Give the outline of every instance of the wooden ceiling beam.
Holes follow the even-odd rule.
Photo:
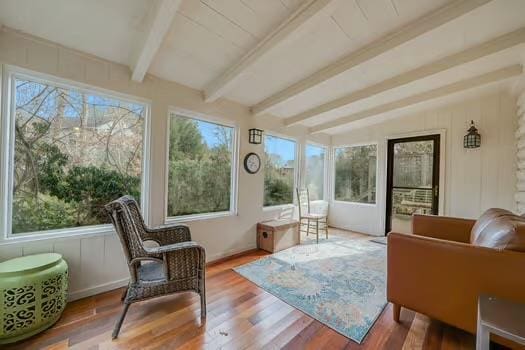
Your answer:
[[[204,98],[205,102],[212,102],[224,95],[240,76],[260,58],[286,39],[303,27],[303,25],[317,16],[328,6],[336,0],[308,0],[293,13],[273,31],[264,38],[252,49],[247,53],[237,62],[226,70],[209,84],[204,90]]]
[[[132,81],[142,82],[155,56],[163,42],[166,35],[170,28],[176,13],[182,1],[183,0],[159,0],[156,7],[156,11],[151,23],[149,30],[143,41],[138,45],[138,49],[134,54],[131,61],[133,64],[131,68],[132,70]]]
[[[259,102],[251,108],[253,114],[259,115],[297,95],[330,79],[352,68],[376,57],[415,38],[435,29],[446,23],[451,21],[491,1],[492,0],[455,0],[443,6],[398,29],[393,31],[382,37],[338,60],[305,78]]]
[[[521,44],[525,43],[525,27],[495,38],[462,51],[445,57],[385,80],[378,83],[364,88],[337,99],[328,102],[288,118],[283,121],[286,126],[290,126],[319,115],[351,104],[362,100],[383,92],[388,91],[461,65],[487,56]]]
[[[359,112],[318,125],[309,128],[309,133],[318,133],[341,126],[346,125],[359,120],[410,106],[470,89],[491,83],[517,76],[522,74],[523,70],[521,64],[517,64],[480,75],[440,87],[432,90],[417,94],[408,97]]]

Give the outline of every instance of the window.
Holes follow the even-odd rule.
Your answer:
[[[353,202],[374,204],[376,201],[376,169],[377,145],[366,145],[364,146],[357,146],[351,147],[335,148],[335,175],[334,196],[335,200]]]
[[[265,155],[264,172],[264,206],[273,206],[293,203],[293,197],[295,180],[296,158],[296,142],[291,140],[269,135],[266,135],[264,145]]]
[[[143,164],[143,153],[146,105],[122,100],[13,73],[10,80],[13,93],[11,95],[14,114],[4,126],[8,126],[4,140],[9,140],[6,164],[9,188],[7,198],[7,230],[13,234],[30,233],[103,224],[109,223],[109,218],[104,209],[104,205],[124,194],[130,194],[140,201]]]
[[[234,202],[233,189],[235,129],[232,127],[188,117],[173,112],[170,116],[168,173],[167,216],[171,217],[222,212],[234,212]]]
[[[320,200],[324,199],[325,161],[326,150],[324,147],[307,144],[305,150],[305,186],[309,189],[310,200]]]

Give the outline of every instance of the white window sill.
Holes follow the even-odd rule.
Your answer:
[[[167,217],[164,221],[165,225],[176,223],[182,223],[196,221],[207,220],[221,218],[225,217],[236,216],[236,212],[228,211],[226,212],[208,213],[202,214],[188,215],[173,217]]]
[[[358,206],[371,207],[375,207],[377,206],[377,202],[375,203],[364,203],[347,201],[337,200],[333,200],[332,203],[337,204],[353,205]]]
[[[91,226],[76,228],[72,228],[56,230],[34,232],[32,233],[10,234],[2,240],[0,240],[0,246],[5,245],[16,244],[24,242],[28,242],[52,240],[82,238],[86,238],[96,236],[116,234],[112,225],[97,225],[95,226]]]
[[[280,205],[270,206],[265,206],[263,207],[263,211],[267,212],[268,211],[280,210],[285,209],[295,208],[295,205],[293,204],[284,204]]]

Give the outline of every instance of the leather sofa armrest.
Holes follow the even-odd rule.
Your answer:
[[[470,233],[475,223],[475,220],[442,216],[428,215],[414,214],[412,217],[412,234],[457,242],[470,243]]]
[[[519,302],[525,302],[525,279],[520,274],[525,264],[525,253],[473,246],[468,244],[419,236],[396,233],[392,233],[388,236],[387,255],[387,300],[395,304],[400,305],[471,332],[476,332],[477,299],[480,294],[492,295]]]

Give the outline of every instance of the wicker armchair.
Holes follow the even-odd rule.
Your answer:
[[[194,291],[200,295],[201,303],[201,318],[206,318],[205,273],[205,249],[191,240],[190,231],[186,225],[180,225],[151,229],[145,225],[137,203],[131,196],[124,196],[106,205],[106,209],[118,234],[124,250],[130,273],[130,282],[122,298],[124,305],[124,309],[113,331],[113,339],[117,338],[130,304],[147,299],[174,293],[186,291]],[[143,243],[147,241],[157,242],[159,246],[149,247]]]

